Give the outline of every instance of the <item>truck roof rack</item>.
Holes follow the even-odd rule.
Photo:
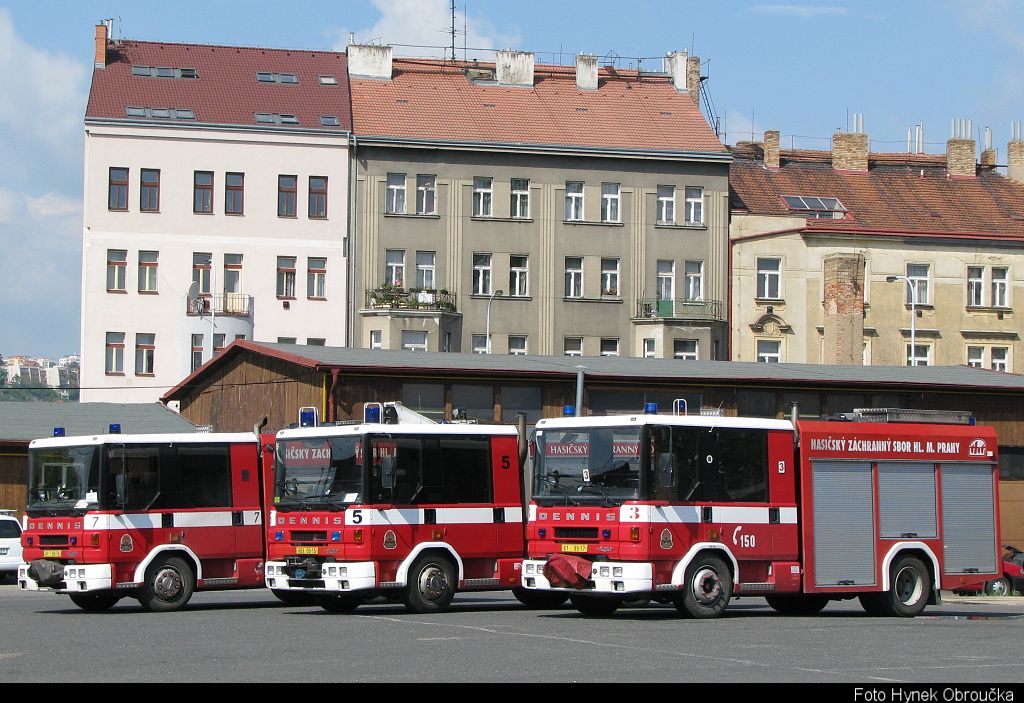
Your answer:
[[[856,408],[850,413],[838,413],[827,418],[831,420],[864,422],[946,424],[974,425],[976,421],[971,411],[894,408]]]

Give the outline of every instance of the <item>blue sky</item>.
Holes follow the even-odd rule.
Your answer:
[[[924,122],[927,152],[942,153],[952,118],[972,119],[976,137],[988,125],[1002,164],[1012,122],[1024,117],[1024,3],[1007,0],[800,3],[633,0],[570,2],[566,0],[457,0],[459,31],[467,14],[468,47],[532,49],[540,62],[569,61],[578,51],[619,57],[619,66],[656,68],[667,50],[685,49],[700,57],[727,144],[779,128],[784,147],[828,148],[830,134],[849,125],[852,113],[861,113],[874,151],[905,151],[908,126]],[[448,45],[448,0],[294,0],[287,2],[224,0],[153,2],[149,0],[0,0],[0,152],[4,166],[0,171],[0,353],[55,357],[79,351],[83,114],[90,78],[95,23],[105,18],[115,18],[115,36],[138,39],[312,49],[344,49],[349,40],[432,46]],[[439,57],[443,49],[404,48],[400,53]]]

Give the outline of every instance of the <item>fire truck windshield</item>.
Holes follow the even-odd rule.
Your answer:
[[[347,437],[313,438],[282,441],[278,443],[276,462],[275,506],[282,510],[338,509],[347,504],[361,501],[363,491],[362,436]]]
[[[32,516],[70,514],[77,508],[81,509],[85,505],[78,505],[82,500],[95,509],[99,498],[99,472],[97,468],[98,447],[94,446],[73,447],[47,447],[30,450],[27,511]]]
[[[598,500],[613,503],[639,498],[641,462],[640,427],[604,427],[537,431],[535,437],[534,498],[578,502]]]

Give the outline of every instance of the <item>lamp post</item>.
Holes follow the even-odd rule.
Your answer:
[[[916,315],[917,293],[916,288],[913,283],[907,276],[901,275],[886,276],[886,282],[892,283],[893,282],[902,281],[906,283],[910,291],[911,297],[911,346],[910,365],[917,366],[916,349]]]
[[[486,316],[486,354],[491,355],[491,334],[490,330],[491,308],[491,303],[496,295],[499,297],[504,294],[500,289],[493,292],[488,300]]]

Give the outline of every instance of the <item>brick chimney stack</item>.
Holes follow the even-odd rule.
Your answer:
[[[832,163],[834,169],[842,171],[857,171],[868,172],[868,159],[869,141],[867,133],[857,132],[838,132],[833,135],[832,142]]]
[[[104,22],[95,26],[95,59],[94,64],[95,68],[105,68],[106,64],[106,58],[108,38],[108,27]]]
[[[952,138],[947,141],[947,175],[956,178],[972,178],[976,176],[976,162],[975,158],[976,144],[974,139],[966,138]]]
[[[687,58],[686,65],[686,87],[694,101],[699,103],[700,90],[701,86],[700,57],[694,56]]]
[[[1018,139],[1008,142],[1007,151],[1007,177],[1019,183],[1024,184],[1024,141]]]
[[[994,147],[990,147],[982,151],[980,164],[985,167],[991,168],[995,166],[997,161],[997,151]]]
[[[780,165],[780,131],[776,130],[769,130],[764,132],[764,165],[770,169],[779,169]]]

